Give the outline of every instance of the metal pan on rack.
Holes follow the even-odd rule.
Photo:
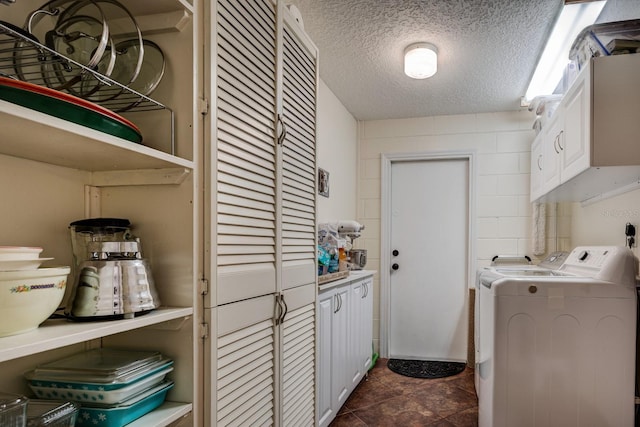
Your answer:
[[[91,16],[75,15],[60,23],[54,30],[47,31],[45,39],[46,45],[52,50],[63,53],[70,59],[81,64],[93,63],[93,56],[100,47],[98,38],[93,35],[102,26],[101,22]],[[99,90],[102,82],[91,74],[83,73],[69,66],[68,62],[58,61],[50,61],[42,64],[42,73],[48,87],[59,90],[63,89],[76,96],[85,97]],[[113,69],[116,57],[113,47],[105,49],[101,59],[91,68],[105,76],[109,76]],[[109,37],[109,46],[113,46],[113,40]]]
[[[40,68],[37,64],[38,59],[42,57],[43,51],[37,47],[39,41],[36,37],[25,30],[10,23],[5,21],[0,21],[0,33],[18,36],[15,38],[16,42],[12,54],[12,68],[0,67],[0,75],[12,78],[16,78],[27,81],[32,78],[32,74],[39,78],[40,72]],[[36,61],[35,66],[29,67],[23,67],[21,63],[24,57],[29,57],[31,62]]]
[[[93,5],[98,6],[103,13],[108,24],[109,32],[110,37],[116,42],[116,51],[114,52],[116,59],[116,64],[124,60],[129,61],[127,74],[121,73],[117,78],[106,75],[122,84],[127,85],[135,81],[140,71],[144,57],[144,44],[141,31],[133,15],[121,3],[116,0],[78,0],[63,12],[61,13],[58,21],[59,25],[73,16],[84,14],[88,7]],[[122,40],[128,40],[131,39],[130,45],[137,45],[136,57],[119,55],[117,46],[121,44]]]
[[[92,101],[115,112],[130,111],[172,110],[159,102],[137,91],[70,59],[20,32],[13,31],[0,22],[0,75],[15,79],[14,62],[16,54],[22,59],[22,69],[33,69],[37,72],[28,76],[31,83],[47,87],[40,70],[44,62],[56,61],[62,64],[66,64],[76,70],[78,75],[87,76],[87,81],[91,81],[88,76],[105,83],[100,87],[100,98]],[[148,59],[153,62],[153,57],[162,58],[159,50],[155,52],[150,42],[145,42],[145,47],[148,52]],[[149,72],[142,70],[138,84],[143,85]],[[141,90],[142,86],[135,87],[145,93],[152,90],[157,86],[152,84],[144,86],[149,90]],[[30,56],[16,49],[17,45],[23,45],[23,52],[36,52]],[[162,70],[162,61],[156,63]],[[116,92],[118,96],[112,96]]]
[[[143,96],[149,96],[158,86],[164,75],[166,64],[164,54],[160,47],[155,43],[149,40],[144,39],[144,59],[139,73],[135,81],[127,85],[128,89],[134,93],[142,95],[136,99],[134,98],[132,102],[124,101],[118,111],[126,111],[136,106],[144,99]],[[116,45],[116,49],[118,57],[114,70],[111,76],[113,80],[120,82],[123,75],[128,77],[132,72],[131,68],[135,65],[135,59],[138,55],[138,43],[137,39],[131,39],[120,42]],[[124,88],[102,86],[100,91],[86,98],[96,102],[113,99],[123,94]]]
[[[105,15],[99,5],[93,2],[89,2],[79,7],[78,1],[64,0],[51,0],[30,13],[25,24],[25,30],[40,40],[46,41],[48,33],[51,40],[56,39],[51,36],[51,32],[66,41],[57,51],[63,56],[89,68],[93,69],[101,62],[109,41],[109,26]],[[41,62],[48,64],[57,64],[56,69],[64,68],[67,72],[72,73],[74,66],[62,60],[58,61],[47,58]],[[45,74],[45,80],[49,79],[49,74],[52,70],[48,67],[41,70]],[[78,14],[82,12],[82,17],[92,17],[81,19],[77,18],[70,20],[71,16]],[[65,81],[55,85],[59,88],[64,87]]]

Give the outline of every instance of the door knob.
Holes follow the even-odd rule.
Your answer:
[[[397,250],[393,250],[392,253],[393,256],[397,256],[399,255],[399,251]]]
[[[394,270],[398,270],[399,269],[399,265],[396,263],[395,262],[392,266],[393,271]]]

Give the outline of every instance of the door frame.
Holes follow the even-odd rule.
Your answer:
[[[476,168],[475,162],[476,153],[473,149],[469,151],[416,152],[412,153],[381,153],[381,213],[380,262],[380,356],[384,358],[389,358],[389,330],[390,308],[390,277],[391,271],[390,267],[391,261],[390,251],[391,229],[391,169],[393,163],[438,160],[468,160],[468,215],[467,276],[467,288],[474,286],[476,266],[475,261],[476,246],[475,231],[476,216],[475,211],[475,198]],[[467,304],[470,299],[466,298]]]

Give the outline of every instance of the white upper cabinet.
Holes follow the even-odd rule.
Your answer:
[[[544,132],[540,132],[536,137],[532,143],[531,148],[530,189],[530,197],[531,201],[537,200],[543,193],[543,173],[542,175],[544,161],[543,148],[543,142]]]
[[[538,181],[532,180],[531,200],[549,201],[583,201],[600,199],[640,180],[640,147],[635,143],[640,132],[640,122],[634,115],[640,108],[640,93],[629,89],[640,85],[640,54],[627,54],[593,58],[579,74],[546,127],[542,141],[542,192],[535,190]],[[536,165],[532,158],[532,168]]]

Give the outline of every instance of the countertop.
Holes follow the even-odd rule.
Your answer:
[[[332,288],[352,282],[352,281],[372,276],[378,271],[375,270],[351,270],[349,276],[331,282],[325,283],[319,286],[318,291],[322,292]]]

